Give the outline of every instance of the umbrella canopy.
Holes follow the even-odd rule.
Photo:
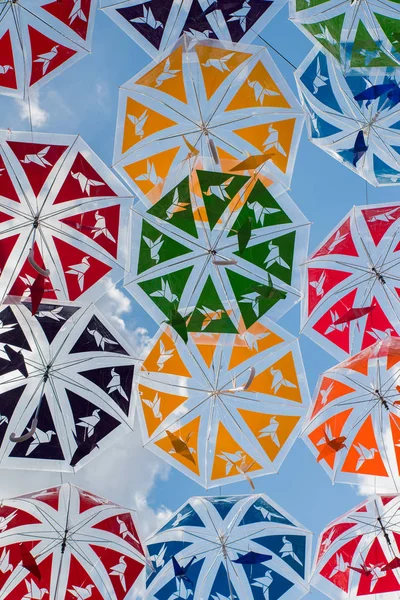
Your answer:
[[[79,136],[4,132],[0,138],[0,302],[8,295],[24,299],[32,296],[33,304],[38,304],[42,297],[64,301],[78,301],[81,305],[96,300],[124,276],[129,247],[128,238],[131,199],[128,192],[113,174]]]
[[[340,360],[365,348],[389,335],[395,336],[400,334],[400,284],[400,203],[355,206],[318,247],[305,263],[304,292],[302,311],[302,329],[304,333]]]
[[[308,243],[309,223],[288,195],[276,184],[271,186],[266,178],[203,170],[195,170],[168,193],[147,210],[139,203],[134,207],[134,228],[131,265],[131,274],[125,280],[125,287],[158,322],[167,319],[185,337],[186,330],[198,332],[236,333],[244,325],[247,329],[265,314],[277,319],[300,300],[300,274],[299,265],[305,261]]]
[[[207,598],[214,600],[262,600],[270,598],[294,600],[303,596],[309,591],[308,579],[311,544],[311,534],[285,511],[264,494],[243,496],[193,497],[172,516],[169,522],[146,541],[154,569],[147,577],[147,600],[163,600],[186,599],[200,600]]]
[[[336,61],[315,48],[306,58],[297,70],[295,75],[303,108],[307,117],[308,133],[310,141],[325,151],[373,185],[394,185],[400,183],[400,149],[398,132],[400,127],[400,77],[396,69],[372,71],[371,75],[356,75],[352,73],[345,75]]]
[[[135,523],[136,516],[134,511],[121,507],[103,498],[69,484],[59,486],[7,500],[1,500],[0,517],[1,526],[0,539],[0,592],[2,600],[13,600],[21,598],[25,600],[62,600],[69,598],[79,600],[123,600],[129,596],[129,591],[146,563],[145,553],[140,542]]]
[[[0,11],[0,93],[20,97],[27,97],[31,90],[43,85],[90,52],[92,32],[97,4],[96,0],[73,0],[66,2],[39,0],[2,0]]]
[[[250,156],[258,156],[256,166],[265,163],[275,179],[289,186],[303,121],[301,107],[265,48],[210,40],[199,41],[191,35],[184,35],[158,58],[120,88],[119,106],[113,166],[141,198],[146,197],[155,201],[174,187],[192,170],[199,158],[208,159],[214,170],[220,170],[221,160],[230,159],[237,164]]]
[[[2,467],[70,471],[80,468],[101,451],[110,446],[132,428],[134,409],[131,399],[135,360],[129,346],[93,306],[80,310],[75,306],[41,304],[35,316],[30,315],[31,305],[1,306],[0,315],[0,424],[0,463]]]
[[[347,598],[370,597],[388,600],[397,600],[400,592],[399,560],[400,546],[400,529],[397,515],[400,507],[400,496],[380,495],[373,495],[341,517],[336,519],[326,527],[320,536],[312,575],[311,584],[333,600],[343,600]]]
[[[252,478],[267,474],[276,473],[301,430],[309,399],[306,377],[297,340],[270,321],[262,320],[240,335],[200,333],[190,334],[187,345],[169,328],[161,329],[156,336],[141,367],[137,386],[139,414],[144,444],[159,456],[205,487],[212,487],[246,479],[253,487]]]
[[[308,422],[304,430],[304,440],[325,470],[335,482],[368,484],[399,488],[400,462],[400,394],[400,338],[389,337],[381,341],[323,373],[318,382]]]
[[[348,2],[344,3],[339,0],[290,0],[290,17],[293,21],[313,43],[321,46],[331,54],[339,62],[346,72],[354,68],[367,74],[375,67],[398,67],[400,63],[400,22],[397,2],[389,0],[363,0],[363,2]]]
[[[170,45],[176,42],[183,33],[189,33],[198,39],[217,38],[228,41],[249,43],[260,33],[285,3],[287,0],[251,0],[218,0],[214,2],[209,2],[205,0],[186,0],[178,4],[170,0],[164,2],[152,0],[151,5],[141,1],[131,0],[102,0],[101,7],[105,13],[116,23],[149,54],[155,58]]]

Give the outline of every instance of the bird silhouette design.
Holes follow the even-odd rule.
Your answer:
[[[91,187],[96,187],[105,186],[104,182],[99,181],[89,178],[82,173],[78,172],[74,173],[71,170],[71,177],[77,180],[80,186],[82,192],[90,197]]]
[[[41,54],[39,54],[37,58],[32,62],[37,63],[42,63],[43,67],[42,68],[42,75],[45,75],[51,63],[56,57],[58,53],[58,51],[59,45],[56,45],[52,47],[51,51]]]
[[[112,576],[116,577],[119,579],[121,586],[124,591],[126,591],[126,586],[125,573],[127,566],[126,560],[124,556],[122,555],[121,554],[118,564],[114,565],[109,572],[109,575]]]
[[[84,256],[81,263],[68,266],[68,271],[67,269],[66,274],[70,274],[76,276],[78,285],[80,290],[83,291],[84,287],[85,275],[90,267],[89,256]]]
[[[35,154],[26,154],[24,158],[20,162],[24,164],[28,164],[32,163],[45,168],[52,165],[46,158],[46,156],[50,150],[50,146],[47,146],[40,151]]]
[[[345,436],[341,436],[333,437],[332,432],[330,426],[326,425],[324,431],[324,435],[322,439],[317,444],[319,451],[317,458],[317,463],[324,459],[331,454],[339,452],[342,449],[346,447],[345,442],[347,438]]]

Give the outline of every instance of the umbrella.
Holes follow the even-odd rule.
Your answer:
[[[20,97],[27,97],[30,91],[46,83],[90,52],[92,32],[97,4],[96,0],[72,0],[68,2],[37,0],[20,0],[16,2],[12,0],[2,0],[0,12],[0,93]]]
[[[247,329],[265,314],[277,319],[300,299],[300,278],[299,265],[306,259],[309,225],[303,214],[279,185],[268,185],[263,178],[201,170],[196,170],[147,210],[139,202],[134,209],[135,232],[132,248],[131,273],[125,280],[125,287],[158,322],[167,319],[178,331],[180,325],[184,331],[237,333],[241,320]]]
[[[307,117],[308,133],[310,141],[325,151],[373,185],[394,185],[399,183],[400,179],[399,163],[400,159],[399,131],[400,115],[400,78],[396,69],[374,71],[369,75],[344,74],[337,62],[331,56],[326,56],[316,48],[306,58],[296,72],[296,79],[302,104]]]
[[[305,263],[305,286],[302,313],[302,327],[304,333],[340,360],[365,348],[389,335],[400,335],[399,277],[400,273],[400,204],[398,203],[358,206],[353,208],[319,246]]]
[[[400,35],[400,23],[397,2],[389,0],[363,0],[363,2],[349,2],[344,3],[339,0],[290,0],[290,18],[314,44],[317,44],[330,53],[339,62],[346,72],[354,69],[367,74],[374,68],[398,67],[400,63],[399,45]]]
[[[285,511],[263,493],[243,496],[192,497],[172,516],[169,522],[148,538],[146,542],[154,570],[147,575],[147,600],[194,599],[231,600],[298,599],[308,592],[308,577],[311,546],[311,534]]]
[[[303,114],[296,98],[273,62],[265,48],[210,40],[199,41],[189,35],[185,35],[157,59],[121,87],[120,92],[114,155],[114,167],[140,198],[146,197],[154,201],[172,189],[194,166],[201,158],[207,169],[211,164],[216,171],[224,159],[231,159],[236,165],[250,156],[267,165],[274,179],[289,185],[303,122]]]
[[[123,600],[128,597],[130,589],[144,567],[146,559],[135,525],[136,515],[133,511],[117,505],[108,500],[69,484],[60,486],[1,501],[0,516],[1,529],[0,538],[0,593],[3,600],[25,599],[30,600],[74,598],[78,600]]]
[[[252,478],[277,472],[284,459],[300,432],[308,405],[309,396],[303,364],[297,340],[269,320],[262,320],[240,335],[203,333],[190,334],[187,345],[168,327],[160,330],[154,339],[141,367],[137,383],[139,416],[144,444],[156,454],[207,488],[246,479],[254,488]]]
[[[110,446],[132,427],[134,409],[131,397],[135,361],[131,350],[98,310],[92,306],[80,310],[75,306],[57,304],[41,304],[35,316],[30,315],[31,305],[20,304],[0,307],[0,422],[0,463],[2,467],[71,471],[80,468],[101,451]]]
[[[304,439],[318,461],[335,482],[354,483],[398,488],[400,469],[400,384],[400,337],[388,337],[326,371],[322,374],[317,385],[311,410],[304,432]]]
[[[375,494],[342,516],[336,519],[325,528],[320,536],[312,574],[311,584],[333,600],[343,600],[347,598],[370,597],[397,600],[400,590],[399,568],[400,540],[400,529],[397,515],[399,510],[400,496]]]
[[[152,1],[151,5],[146,2],[138,2],[134,0],[114,1],[102,0],[101,7],[106,14],[117,24],[149,54],[155,58],[171,44],[176,42],[179,37],[185,32],[193,35],[198,39],[217,38],[228,41],[249,43],[260,33],[285,3],[285,0],[251,0],[218,0],[213,2],[204,0],[187,0],[181,3]]]
[[[112,173],[79,136],[3,132],[0,139],[0,302],[8,296],[25,299],[31,296],[33,304],[37,305],[42,298],[77,301],[82,304],[96,300],[124,276],[127,256],[130,206],[129,194]]]

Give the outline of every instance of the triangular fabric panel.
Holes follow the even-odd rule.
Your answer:
[[[113,197],[117,195],[82,154],[78,152],[70,169],[53,203],[56,204],[84,198],[109,197]]]

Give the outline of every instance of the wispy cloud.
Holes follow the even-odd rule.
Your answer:
[[[16,99],[16,101],[19,107],[19,117],[24,121],[29,121],[33,127],[44,127],[47,123],[50,116],[48,112],[40,106],[40,100],[38,92],[31,92],[29,99],[25,100]]]

